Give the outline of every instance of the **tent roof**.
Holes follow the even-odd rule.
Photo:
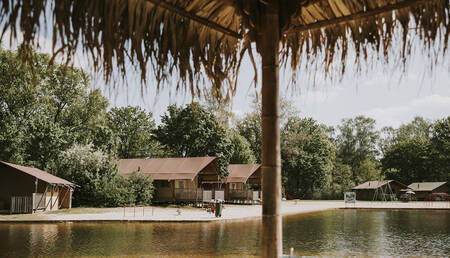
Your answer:
[[[356,190],[361,189],[359,190],[366,189],[375,189],[385,185],[389,183],[395,183],[406,188],[406,185],[404,185],[394,180],[386,180],[382,181],[368,181],[352,188],[354,190]]]
[[[216,157],[189,157],[187,158],[163,158],[141,159],[120,159],[118,165],[119,173],[126,177],[130,176],[134,172],[138,171],[150,175],[153,180],[192,180],[209,165],[213,165],[213,168],[211,172],[217,173],[217,170],[215,162]]]
[[[446,184],[448,182],[420,182],[416,183],[413,183],[408,186],[408,188],[409,188],[416,192],[423,191],[432,191],[437,188],[441,186]]]
[[[0,162],[0,163],[12,168],[13,168],[17,171],[19,171],[25,173],[50,184],[54,184],[71,186],[75,186],[75,184],[46,172],[36,168],[23,166],[5,162],[1,161]]]
[[[246,183],[249,177],[251,176],[261,168],[261,164],[230,164],[228,167],[229,174],[223,181],[226,183]]]

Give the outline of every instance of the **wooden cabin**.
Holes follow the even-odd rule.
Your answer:
[[[407,188],[407,186],[394,180],[386,180],[382,181],[368,181],[353,188],[356,193],[356,200],[364,200],[368,201],[377,200],[395,200],[400,196],[401,190]]]
[[[259,190],[261,185],[261,164],[231,164],[228,166],[229,176],[222,180],[225,184],[225,200],[230,202],[243,201],[256,201],[261,200],[261,191]],[[257,189],[251,189],[250,185],[256,186]]]
[[[163,158],[141,159],[123,159],[119,160],[119,173],[128,178],[133,172],[142,173],[153,179],[153,183],[155,187],[155,193],[153,201],[157,203],[174,203],[211,201],[214,197],[214,189],[219,188],[221,183],[216,161],[216,157],[191,157],[187,158]]]
[[[449,182],[417,182],[409,185],[408,188],[412,190],[415,194],[416,199],[419,200],[426,200],[429,195],[433,193],[450,193],[450,187],[448,183]]]
[[[72,195],[75,184],[36,168],[23,166],[0,161],[0,211],[12,213],[30,213],[38,211],[58,210],[64,208],[71,208],[72,204]]]

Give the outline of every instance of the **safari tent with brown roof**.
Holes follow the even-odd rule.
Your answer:
[[[228,201],[243,201],[247,200],[254,201],[260,200],[261,171],[261,164],[229,164],[228,169],[229,175],[222,180],[225,184],[225,199]],[[250,189],[249,184],[256,185],[258,189]]]
[[[71,208],[72,202],[72,195],[75,184],[36,168],[23,166],[0,161],[0,210],[7,211],[11,213],[30,213],[39,210],[57,210],[61,208]]]
[[[402,189],[408,188],[407,186],[401,183],[394,180],[385,180],[383,181],[368,181],[361,184],[352,188],[356,193],[356,200],[365,200],[369,201],[376,200],[381,200],[383,197],[383,195],[394,195],[388,198],[394,197],[398,197]]]
[[[298,84],[304,84],[306,80],[296,80],[297,72],[306,68],[308,73],[321,69],[332,78],[351,69],[345,69],[349,57],[356,63],[358,72],[363,62],[406,63],[416,47],[429,61],[429,68],[439,67],[435,63],[447,54],[450,31],[450,2],[446,0],[222,0],[72,0],[68,1],[58,0],[37,1],[21,0],[0,0],[0,30],[10,34],[10,42],[24,47],[37,46],[46,31],[52,31],[53,57],[61,55],[69,62],[75,60],[75,53],[84,53],[93,71],[102,71],[107,79],[118,72],[125,76],[130,65],[138,70],[143,81],[156,80],[155,87],[177,81],[172,87],[177,90],[189,91],[193,95],[200,95],[204,87],[211,86],[211,90],[218,99],[228,99],[235,93],[241,62],[244,56],[248,56],[254,68],[254,81],[256,85],[261,77],[261,102],[262,168],[263,181],[262,257],[280,257],[282,253],[281,184],[279,70],[288,67],[292,70],[292,79]],[[255,48],[260,57],[260,61],[255,60]],[[211,83],[196,83],[203,79]]]
[[[450,187],[448,183],[449,182],[417,182],[409,185],[408,188],[410,188],[415,194],[416,199],[419,200],[425,200],[428,196],[429,195],[433,193],[450,193]]]
[[[203,200],[203,190],[209,190],[214,188],[221,183],[216,161],[216,157],[189,157],[187,158],[161,158],[139,159],[120,159],[118,165],[119,173],[126,177],[128,177],[135,172],[147,175],[154,180],[155,192],[154,202],[197,202]]]

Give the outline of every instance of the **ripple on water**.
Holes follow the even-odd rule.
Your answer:
[[[260,255],[261,237],[260,220],[245,220],[247,221],[208,223],[64,223],[42,224],[0,224],[0,253],[2,257],[41,256],[115,256],[202,257],[206,256],[241,257],[251,257]],[[283,243],[286,253],[293,246],[296,255],[351,256],[447,256],[450,252],[450,211],[376,210],[334,210],[320,212],[287,216],[283,220]]]

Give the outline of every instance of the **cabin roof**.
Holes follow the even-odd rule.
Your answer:
[[[120,159],[118,165],[119,173],[126,177],[130,176],[134,172],[140,172],[144,174],[150,175],[153,180],[192,180],[201,172],[209,166],[211,171],[207,171],[211,173],[218,174],[217,165],[216,167],[215,157],[189,157],[187,158],[166,158],[132,159]]]
[[[59,177],[53,175],[37,168],[23,166],[2,161],[0,161],[0,163],[12,168],[16,171],[21,171],[19,172],[25,173],[34,177],[42,181],[46,182],[50,184],[54,184],[71,186],[75,186],[75,184],[68,181]]]
[[[249,178],[250,177],[255,174],[260,170],[261,166],[260,164],[230,164],[228,167],[229,174],[223,181],[226,183],[246,183]]]
[[[421,191],[432,191],[437,188],[441,186],[446,184],[448,182],[415,182],[417,183],[413,183],[408,186],[410,188],[414,191],[416,192]]]
[[[403,187],[406,188],[407,186],[394,180],[385,180],[381,181],[368,181],[361,184],[352,188],[353,190],[372,189],[376,189],[389,183],[394,183],[398,184]]]

